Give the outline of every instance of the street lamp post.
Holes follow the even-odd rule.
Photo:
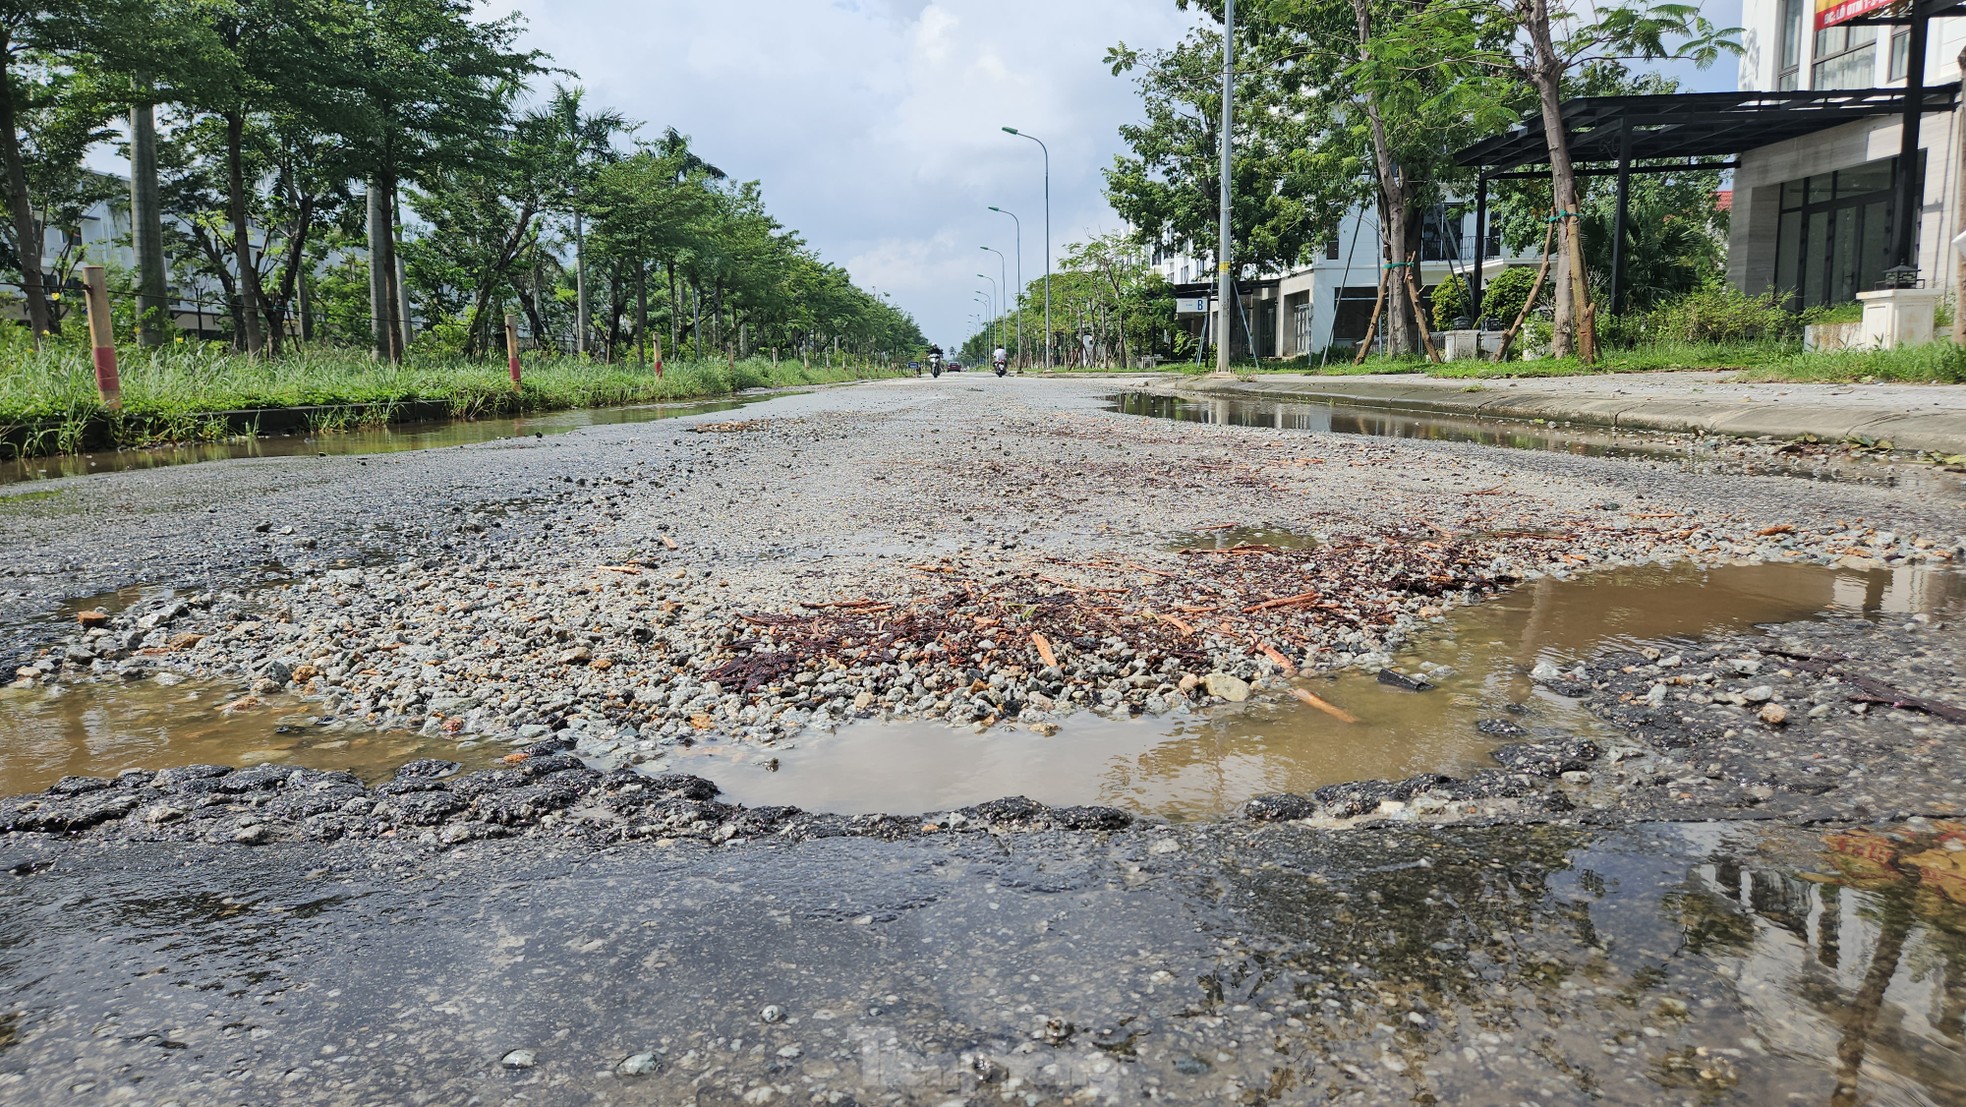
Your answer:
[[[1048,148],[1040,139],[1007,126],[1001,130],[1014,136],[1027,138],[1037,143],[1043,152],[1044,173],[1045,229],[1045,332],[1043,339],[1044,351],[1044,365],[1047,370],[1052,368],[1051,329],[1051,291],[1050,286],[1051,264],[1051,235],[1049,193],[1049,171]]]
[[[1014,235],[1017,283],[1013,305],[1016,310],[1016,333],[1018,366],[1020,374],[1026,363],[1024,343],[1021,328],[1021,307],[1025,286],[1022,278],[1021,263],[1021,220],[1013,213],[996,206],[990,206],[989,210],[1012,217],[1014,224]]]
[[[1003,275],[1003,281],[1001,287],[1005,292],[1009,292],[1008,275],[1008,262],[1000,250],[983,245],[980,249],[997,254],[1000,261],[1000,270]],[[1007,310],[1014,311],[1012,298],[1005,296],[1002,305]],[[1018,327],[1021,335],[1021,320]]]
[[[1217,376],[1229,376],[1231,371],[1233,313],[1235,309],[1233,275],[1231,264],[1232,236],[1231,209],[1231,165],[1234,80],[1233,57],[1233,41],[1235,33],[1235,0],[1226,0],[1222,63],[1222,96],[1220,138],[1220,152],[1218,273]]]
[[[980,272],[977,276],[991,283],[991,291],[993,312],[992,321],[992,346],[1001,345],[1001,307],[1003,300],[996,279]]]

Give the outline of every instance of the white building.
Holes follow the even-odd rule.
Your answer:
[[[1377,212],[1362,204],[1346,214],[1333,235],[1311,261],[1286,272],[1244,282],[1257,357],[1320,359],[1328,350],[1349,351],[1363,340],[1377,295],[1383,265],[1382,240]],[[1438,283],[1455,274],[1466,284],[1476,260],[1474,204],[1468,202],[1442,205],[1424,215],[1418,279],[1425,301]],[[1207,263],[1182,255],[1159,255],[1154,267],[1185,296],[1213,295]],[[1538,258],[1504,256],[1498,229],[1491,224],[1485,249],[1479,251],[1485,280],[1511,264],[1536,265]],[[1191,319],[1190,330],[1200,329],[1199,315]]]
[[[1898,116],[1883,114],[1741,153],[1735,177],[1729,260],[1729,280],[1745,291],[1759,293],[1772,288],[1795,293],[1798,308],[1847,302],[1883,283],[1892,259],[1893,181],[1904,129]],[[1777,92],[1904,88],[1911,34],[1907,26],[1847,25],[1817,29],[1818,0],[1744,0],[1740,87],[1744,90]],[[1953,270],[1949,242],[1959,231],[1953,212],[1961,184],[1954,156],[1954,121],[1934,95],[1934,111],[1922,116],[1918,145],[1922,176],[1916,233],[1916,266],[1927,287],[1950,290]],[[1966,44],[1966,18],[1933,18],[1923,84],[1958,87],[1960,47]]]

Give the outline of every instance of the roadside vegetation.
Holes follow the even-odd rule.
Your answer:
[[[880,365],[749,358],[670,361],[660,376],[649,366],[527,354],[523,360],[521,389],[514,390],[505,364],[441,354],[393,364],[347,349],[307,348],[276,359],[251,358],[216,343],[138,352],[122,365],[123,410],[113,413],[101,405],[88,352],[71,347],[4,353],[8,365],[0,374],[0,459],[104,448],[221,440],[258,433],[269,419],[288,429],[324,433],[427,418],[474,418],[527,412],[710,399],[745,390],[838,383],[892,374]]]

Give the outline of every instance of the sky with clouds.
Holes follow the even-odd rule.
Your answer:
[[[1007,124],[1042,138],[1050,148],[1053,249],[1119,224],[1103,200],[1101,171],[1120,149],[1117,127],[1137,114],[1134,86],[1100,63],[1109,45],[1170,45],[1196,17],[1162,0],[485,0],[485,13],[519,12],[528,24],[523,41],[578,75],[592,103],[616,108],[654,131],[670,125],[689,135],[702,156],[738,178],[761,180],[769,210],[864,286],[878,289],[915,316],[933,340],[949,345],[968,332],[974,292],[999,275],[999,261],[980,246],[1002,248],[1016,277],[1012,221],[987,210],[991,204],[1016,212],[1023,224],[1023,267],[1027,280],[1042,276],[1044,261],[1043,153],[1036,144],[1001,132]]]
[[[1022,217],[1024,276],[1038,278],[1044,267],[1044,203],[1041,150],[1000,130],[1008,124],[1044,139],[1051,151],[1052,249],[1120,226],[1102,197],[1102,171],[1122,148],[1116,128],[1139,115],[1134,85],[1100,63],[1109,45],[1156,47],[1174,44],[1198,17],[1162,0],[479,0],[488,17],[516,11],[527,23],[523,42],[579,76],[592,104],[613,107],[657,132],[670,125],[689,135],[702,156],[738,178],[761,180],[769,209],[831,261],[846,266],[860,286],[878,289],[916,317],[932,340],[948,344],[968,333],[974,295],[1000,267],[980,246],[1000,247],[1015,265],[1011,222],[987,209],[996,204]],[[1689,86],[1732,88],[1734,67],[1724,64],[1711,72],[1687,75]],[[1702,6],[1718,21],[1738,20],[1740,0]]]

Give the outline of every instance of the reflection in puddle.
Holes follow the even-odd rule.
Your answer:
[[[1673,439],[1654,432],[1631,433],[1577,425],[1550,426],[1528,421],[1426,415],[1316,400],[1194,398],[1147,392],[1119,393],[1106,410],[1129,415],[1215,425],[1439,441],[1468,442],[1501,447],[1607,457],[1684,458],[1735,440],[1724,435],[1709,439]],[[1886,459],[1837,459],[1777,456],[1745,463],[1747,472],[1764,470],[1813,479],[1854,480],[1925,493],[1957,497],[1966,491],[1966,481],[1954,473],[1922,465],[1896,463]]]
[[[1409,414],[1333,403],[1219,398],[1199,399],[1147,392],[1119,393],[1109,410],[1123,414],[1215,425],[1461,442],[1601,456],[1664,456],[1682,454],[1683,447],[1652,444],[1612,432],[1566,427],[1560,431],[1531,424]]]
[[[144,449],[119,450],[0,461],[0,484],[238,458],[377,454],[424,450],[528,436],[560,434],[587,427],[637,423],[732,410],[767,397],[686,404],[665,404],[567,411],[517,418],[433,421],[328,433],[285,435]],[[0,495],[0,504],[39,494]]]
[[[0,688],[0,734],[6,742],[6,755],[0,758],[0,796],[42,791],[64,775],[110,776],[126,768],[154,769],[202,762],[240,767],[270,761],[320,769],[347,769],[368,780],[385,778],[403,763],[421,757],[445,757],[475,767],[491,764],[506,749],[490,746],[460,749],[455,740],[395,732],[378,733],[364,725],[323,723],[304,701],[282,694],[259,697],[260,705],[228,712],[220,709],[238,700],[240,691],[195,681],[168,688],[151,680],[127,683],[88,683],[48,688]]]
[[[932,723],[860,723],[784,750],[746,751],[714,746],[676,752],[661,765],[713,778],[736,801],[852,813],[938,811],[1017,793],[1051,804],[1100,803],[1178,820],[1234,813],[1253,795],[1281,791],[1306,793],[1326,784],[1438,772],[1454,775],[1493,765],[1488,753],[1501,739],[1599,733],[1599,723],[1575,702],[1542,691],[1525,676],[1540,659],[1571,663],[1609,645],[1721,634],[1826,614],[1901,614],[1941,610],[1966,597],[1966,576],[1927,569],[1863,572],[1780,564],[1699,569],[1690,566],[1617,570],[1568,580],[1541,579],[1482,605],[1461,609],[1421,635],[1394,660],[1400,671],[1423,676],[1437,688],[1418,694],[1394,688],[1359,670],[1306,678],[1299,685],[1360,719],[1351,725],[1274,694],[1204,713],[1120,721],[1088,714],[1067,720],[1054,738],[1007,726],[982,735]]]
[[[1333,995],[1299,1077],[1317,1084],[1312,1067],[1382,1046],[1421,1069],[1438,1102],[1510,1102],[1946,1104],[1966,1103],[1966,895],[1956,882],[1966,826],[1935,824],[1815,836],[1801,831],[1686,824],[1642,826],[1601,835],[1530,829],[1386,835],[1379,867],[1369,874],[1337,871],[1317,857],[1275,873],[1245,868],[1226,877],[1223,902],[1240,905],[1235,926],[1255,948],[1221,977],[1237,1001],[1260,1008],[1280,996]]]

